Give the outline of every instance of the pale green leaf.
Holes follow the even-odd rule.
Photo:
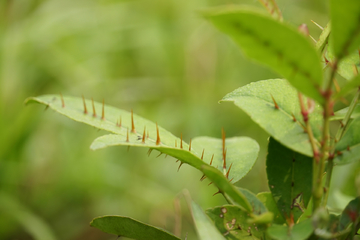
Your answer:
[[[281,225],[277,225],[275,224],[268,228],[267,232],[270,237],[277,240],[304,240],[306,239],[312,234],[313,230],[311,219],[307,219],[295,225],[291,228],[289,226]]]
[[[250,204],[253,208],[253,212],[258,215],[260,215],[266,212],[267,212],[267,210],[263,203],[257,198],[255,194],[250,191],[246,189],[240,188],[237,189],[246,197],[246,198]]]
[[[90,226],[97,228],[104,232],[111,234],[114,234],[118,236],[126,237],[138,240],[147,240],[151,239],[164,240],[178,240],[181,239],[168,232],[164,230],[141,222],[128,217],[118,216],[102,216],[104,217],[99,217],[92,220]]]
[[[335,55],[337,59],[341,59],[350,53],[358,49],[360,45],[360,1],[356,0],[330,0],[330,14],[332,25],[332,31],[331,38],[333,42],[332,46]]]
[[[193,202],[191,202],[192,215],[194,220],[197,232],[200,240],[220,240],[225,239],[218,230],[211,221],[202,210],[198,205]]]
[[[289,148],[308,156],[313,155],[307,134],[302,126],[305,126],[301,113],[297,91],[286,82],[288,81],[281,79],[273,79],[255,82],[239,88],[225,96],[221,101],[233,101],[237,106],[243,110],[258,124],[274,138]],[[314,111],[309,114],[309,121],[316,139],[321,139],[322,113],[320,105],[315,105]],[[276,109],[272,97],[273,97],[278,105],[279,109]],[[296,122],[292,119],[294,114]],[[306,98],[303,104],[307,104]]]
[[[287,148],[272,138],[270,138],[268,149],[268,152],[266,164],[267,168],[266,168],[268,179],[269,187],[272,193],[275,202],[280,212],[286,220],[288,224],[292,224],[292,222],[296,222],[303,213],[308,205],[311,195],[312,187],[312,167],[313,163],[312,158],[302,155]]]
[[[322,32],[319,38],[316,43],[316,48],[320,53],[323,52],[323,51],[325,47],[328,42],[329,37],[331,30],[331,26],[330,21],[325,27]]]
[[[238,137],[225,139],[226,157],[227,164],[225,169],[223,168],[222,145],[222,140],[208,137],[203,137],[195,138],[192,142],[191,152],[189,150],[190,146],[184,141],[162,128],[158,126],[160,139],[160,143],[157,144],[157,129],[156,124],[133,113],[134,127],[136,131],[132,131],[131,113],[127,111],[104,105],[104,119],[102,119],[102,104],[94,101],[94,105],[96,112],[96,117],[93,116],[92,103],[90,100],[85,100],[87,111],[85,115],[83,100],[79,98],[64,96],[64,108],[59,95],[47,95],[34,98],[29,98],[26,102],[38,102],[44,104],[48,107],[76,121],[85,123],[94,127],[117,134],[102,136],[94,141],[91,148],[96,149],[118,145],[145,147],[158,150],[165,154],[170,155],[200,170],[202,165],[211,162],[212,154],[214,157],[212,165],[218,167],[225,175],[230,167],[229,178],[235,183],[248,173],[251,169],[257,158],[259,150],[258,144],[253,140],[247,137]],[[204,151],[203,161],[201,158],[203,149]],[[143,143],[143,135],[145,129],[145,138]],[[121,117],[121,127],[119,125]]]
[[[272,195],[271,192],[263,192],[257,194],[257,198],[263,203],[268,210],[274,214],[274,223],[277,224],[283,224],[285,223],[285,219],[284,218],[278,209],[278,208],[275,201],[274,200]]]
[[[246,211],[245,213],[241,208],[233,205],[224,205],[224,206],[212,208],[206,210],[207,215],[211,218],[218,230],[224,235],[226,239],[263,239],[266,230],[265,226],[247,222],[251,219]]]
[[[335,112],[334,114],[335,115],[331,117],[331,121],[337,120],[341,120],[345,118],[347,111],[348,113],[349,107],[347,107],[342,109],[341,109]],[[352,112],[351,118],[355,118],[360,117],[360,106],[359,104],[355,106],[353,113]]]
[[[232,37],[233,39],[240,47],[247,56],[270,67],[276,71],[289,81],[293,86],[306,95],[314,99],[320,103],[324,103],[324,99],[320,93],[320,89],[322,84],[322,70],[318,53],[312,43],[295,29],[285,24],[263,15],[257,12],[246,9],[233,8],[227,8],[211,10],[204,14],[218,29]]]

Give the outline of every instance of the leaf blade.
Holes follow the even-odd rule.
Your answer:
[[[297,89],[320,103],[325,102],[319,91],[322,84],[322,70],[318,53],[310,42],[296,30],[275,20],[256,12],[243,9],[232,8],[226,9],[217,9],[203,14],[221,31],[232,37],[246,55],[251,58],[270,67],[279,73],[284,77]]]
[[[164,230],[141,222],[128,217],[120,216],[102,216],[104,217],[99,217],[92,220],[90,226],[97,228],[104,232],[111,234],[114,234],[118,236],[122,236],[132,238],[138,240],[158,239],[161,240],[179,240],[181,239],[171,234]]]

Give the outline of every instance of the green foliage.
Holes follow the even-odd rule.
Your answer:
[[[275,70],[288,80],[292,85],[302,92],[320,103],[325,102],[319,91],[322,84],[322,74],[319,56],[309,40],[302,36],[299,32],[292,28],[257,12],[241,9],[232,8],[228,9],[217,9],[204,14],[216,27],[233,38],[240,46],[246,55],[270,67]]]
[[[104,217],[99,217],[92,220],[90,226],[97,228],[104,232],[117,235],[118,236],[131,238],[139,240],[155,239],[164,240],[178,240],[181,239],[163,230],[149,225],[138,221],[128,217],[118,216],[102,216]]]
[[[270,138],[268,150],[268,154],[266,163],[269,187],[278,208],[288,224],[292,224],[297,221],[307,207],[311,196],[312,176],[312,158],[303,155],[288,149],[272,138]]]
[[[286,80],[278,79],[270,79],[249,84],[234,91],[226,95],[221,101],[232,101],[243,110],[258,124],[273,137],[287,147],[308,156],[312,156],[312,151],[309,143],[307,134],[304,130],[304,123],[302,119],[300,106],[296,90],[287,83]],[[320,139],[320,130],[322,118],[321,113],[321,107],[316,104],[314,111],[309,114],[310,123],[316,138]],[[272,98],[273,97],[278,107],[277,109]],[[296,120],[295,122],[293,116]]]
[[[278,240],[301,240],[306,239],[312,234],[313,230],[311,219],[308,219],[297,224],[292,227],[281,225],[277,225],[275,224],[270,227],[269,227],[267,232],[271,238]]]

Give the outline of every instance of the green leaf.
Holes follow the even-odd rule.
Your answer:
[[[207,215],[211,218],[218,230],[224,235],[226,239],[264,239],[265,228],[266,229],[264,225],[249,223],[248,221],[250,218],[247,213],[240,208],[236,206],[232,205],[224,205],[224,206],[212,208],[206,210]]]
[[[335,146],[335,150],[337,153],[337,155],[334,161],[337,164],[346,164],[360,159],[360,154],[359,156],[360,150],[360,117],[357,117],[350,123],[345,133],[341,139]]]
[[[284,218],[278,209],[276,203],[273,198],[272,194],[269,192],[263,192],[257,194],[257,198],[263,203],[268,210],[274,214],[274,221],[272,221],[276,224],[283,224],[285,223],[285,219]]]
[[[332,46],[334,53],[338,60],[342,58],[359,48],[360,44],[360,1],[356,0],[344,0],[340,1],[336,0],[330,0],[330,14],[332,25],[332,31],[331,38],[333,42]]]
[[[307,219],[297,224],[292,227],[282,225],[278,225],[274,224],[270,227],[269,227],[267,231],[268,235],[274,239],[279,240],[302,240],[306,239],[312,234],[313,230],[311,219]]]
[[[336,99],[338,99],[343,96],[344,96],[353,90],[358,89],[360,86],[360,75],[358,75],[352,79],[343,86],[339,92],[334,95],[335,100]]]
[[[45,221],[38,216],[31,212],[27,207],[20,203],[17,199],[10,195],[4,192],[0,192],[0,210],[2,217],[6,217],[11,218],[17,221],[24,229],[27,232],[34,238],[32,239],[41,240],[53,240],[57,239],[55,235],[51,229]]]
[[[313,155],[310,143],[308,137],[303,128],[304,124],[299,103],[297,91],[286,82],[288,81],[281,79],[272,79],[255,82],[239,88],[225,96],[221,101],[233,101],[237,106],[243,110],[258,124],[273,137],[289,148],[308,156]],[[322,117],[322,111],[320,105],[315,105],[314,112],[309,114],[309,121],[313,131],[315,138],[320,139],[321,135]],[[278,106],[276,110],[272,97],[274,98]],[[296,122],[293,121],[293,114],[296,118]]]
[[[193,202],[191,202],[192,216],[193,216],[197,232],[200,240],[220,240],[225,239],[218,230],[222,231],[219,228],[217,229],[208,217],[202,210],[198,205]]]
[[[345,118],[345,116],[349,109],[349,107],[345,107],[347,108],[344,108],[335,112],[334,114],[335,115],[331,117],[331,121],[337,120],[341,120]],[[351,118],[355,118],[360,117],[360,105],[356,105],[354,110],[351,116]]]
[[[322,70],[319,56],[312,43],[295,29],[257,12],[249,10],[236,8],[225,8],[207,11],[205,15],[218,29],[227,34],[238,44],[246,55],[251,58],[272,68],[285,78],[295,87],[306,95],[321,103],[325,102],[319,90],[322,84]]]
[[[275,202],[279,210],[283,216],[290,225],[298,220],[308,205],[311,196],[312,184],[312,158],[302,155],[287,148],[272,138],[270,138],[268,149],[267,161],[266,162],[269,187],[272,193]]]
[[[90,226],[97,228],[104,232],[134,239],[139,240],[157,239],[160,240],[179,240],[179,238],[171,234],[164,230],[138,221],[128,217],[118,216],[102,216],[104,217],[99,217],[92,220]]]
[[[323,52],[323,51],[325,47],[328,42],[329,37],[331,30],[331,26],[330,21],[325,27],[322,32],[317,42],[316,43],[316,48],[320,53]]]
[[[79,98],[63,96],[65,107],[62,106],[61,96],[57,95],[47,95],[34,98],[30,98],[25,102],[36,102],[44,104],[48,107],[76,121],[84,123],[97,128],[111,132],[116,134],[102,136],[94,141],[90,148],[95,149],[118,145],[145,147],[158,150],[165,154],[170,155],[200,170],[202,165],[211,162],[212,155],[214,154],[213,165],[226,174],[230,167],[229,179],[233,179],[233,182],[237,182],[250,171],[257,158],[259,150],[258,144],[250,138],[246,137],[240,137],[230,138],[225,140],[226,157],[226,169],[223,169],[222,140],[208,137],[203,137],[195,138],[192,142],[191,152],[189,149],[189,145],[169,132],[158,126],[160,139],[160,143],[157,144],[157,128],[156,124],[135,114],[133,116],[135,131],[132,131],[131,113],[127,111],[104,105],[104,119],[102,119],[102,104],[94,101],[94,106],[96,110],[97,116],[93,117],[92,102],[89,100],[84,100],[87,107],[87,112],[85,115],[83,100]],[[145,142],[143,144],[143,131],[145,127]],[[203,149],[204,151],[203,161],[201,158]],[[118,125],[121,117],[121,127]]]
[[[253,212],[257,214],[258,215],[260,215],[266,212],[267,212],[267,210],[263,203],[257,198],[255,194],[250,191],[246,189],[240,188],[237,189],[246,197],[246,198],[252,207],[253,208]]]
[[[220,174],[218,170],[212,167],[207,165],[203,165],[202,170],[204,173],[209,179],[211,181],[218,187],[221,192],[226,194],[227,196],[231,198],[232,201],[242,207],[245,211],[249,212],[253,212],[252,206],[250,204],[246,198],[234,185],[230,184],[228,180],[226,179],[224,175]]]
[[[355,77],[354,70],[355,66],[358,71],[360,70],[359,63],[359,55],[358,51],[353,51],[347,56],[342,58],[337,67],[337,73],[347,80],[349,80]],[[332,48],[327,48],[326,57],[328,60],[333,61],[337,58],[336,57],[334,53]],[[332,46],[333,41],[330,37],[329,41],[329,45]]]
[[[356,197],[356,198],[349,202],[349,203],[343,211],[340,217],[339,231],[343,230],[347,229],[350,225],[350,224],[354,224],[352,225],[359,223],[360,217],[360,197]]]

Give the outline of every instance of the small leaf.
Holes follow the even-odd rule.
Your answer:
[[[360,117],[357,117],[350,123],[345,133],[341,139],[335,146],[335,151],[337,155],[334,161],[337,164],[346,164],[360,159],[360,154],[359,156],[360,150]]]
[[[220,230],[222,229],[217,229],[208,217],[196,203],[192,202],[191,201],[192,216],[193,216],[197,232],[200,240],[220,240],[225,239],[218,230],[222,231]]]
[[[230,8],[226,9],[218,9],[206,12],[205,16],[220,30],[233,38],[247,56],[260,62],[270,67],[279,73],[291,83],[295,87],[306,95],[321,103],[325,102],[319,90],[322,84],[322,70],[319,56],[315,49],[308,39],[307,39],[295,29],[257,12],[249,10],[236,8]]]
[[[267,212],[267,210],[263,203],[257,198],[255,194],[254,194],[250,191],[246,189],[240,188],[237,189],[246,197],[246,198],[252,207],[255,214],[260,215],[266,212]]]
[[[273,198],[271,193],[269,192],[263,192],[257,194],[257,198],[263,203],[268,210],[274,214],[274,223],[277,224],[283,224],[285,223],[285,219],[284,218],[278,209],[276,203]]]
[[[348,107],[341,109],[334,113],[334,116],[331,117],[331,121],[337,120],[341,120],[345,118],[345,116],[349,109],[349,107]],[[360,105],[356,105],[354,110],[351,116],[351,118],[355,118],[360,117]]]
[[[302,214],[308,205],[311,196],[312,184],[312,158],[302,155],[287,148],[272,138],[270,138],[268,149],[267,161],[266,162],[269,187],[272,193],[275,202],[279,210],[289,225],[295,223]]]
[[[352,52],[358,49],[360,45],[360,1],[356,0],[344,0],[340,1],[336,0],[330,0],[330,14],[332,25],[332,31],[331,38],[333,41],[332,47],[334,51],[335,57],[339,60],[347,55]]]
[[[336,99],[338,99],[343,96],[344,96],[353,90],[358,89],[359,89],[360,85],[360,75],[358,75],[352,79],[343,86],[339,92],[334,95],[335,100]]]
[[[92,220],[90,226],[97,228],[104,232],[134,239],[139,240],[157,239],[160,240],[179,240],[179,238],[171,234],[164,230],[138,221],[128,217],[118,216],[102,216],[104,217],[99,217]]]
[[[288,226],[280,225],[273,224],[272,226],[268,228],[267,232],[270,237],[277,240],[302,240],[306,239],[312,234],[313,230],[311,219],[307,219],[293,226],[292,228]]]
[[[219,230],[225,237],[227,239],[259,239],[263,238],[265,230],[266,229],[264,225],[260,225],[247,222],[250,218],[249,214],[245,212],[240,208],[236,206],[232,205],[226,205],[205,210],[207,214],[215,224],[215,225]]]
[[[239,88],[225,96],[221,101],[233,101],[237,106],[243,110],[258,124],[273,137],[284,145],[293,150],[308,156],[313,155],[310,143],[308,137],[303,128],[304,124],[299,103],[297,91],[292,87],[284,79],[272,79],[255,82]],[[315,105],[315,109],[309,116],[309,121],[316,139],[321,139],[322,113],[320,105]],[[279,108],[276,108],[272,97],[276,102]],[[292,119],[294,114],[296,122]]]
[[[331,26],[330,21],[325,27],[322,32],[317,42],[316,43],[316,48],[320,53],[323,52],[323,51],[325,47],[328,42],[329,37],[331,30]]]
[[[356,197],[356,198],[349,202],[349,203],[343,211],[340,217],[339,231],[343,230],[347,229],[350,224],[354,224],[359,223],[360,217],[360,197]]]

